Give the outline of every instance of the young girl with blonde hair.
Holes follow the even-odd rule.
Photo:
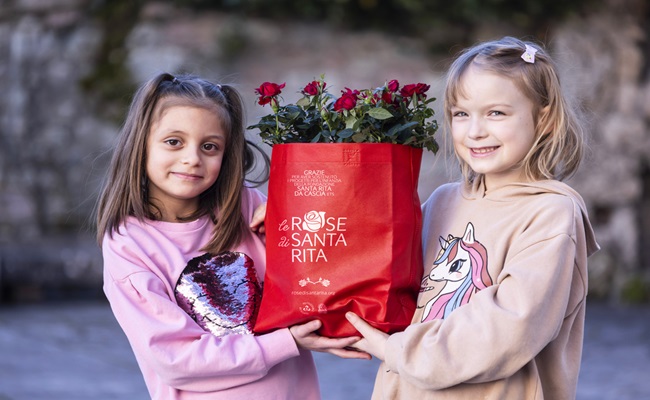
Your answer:
[[[445,119],[463,175],[463,181],[440,186],[423,205],[423,239],[425,272],[413,322],[405,331],[389,335],[374,329],[353,313],[346,316],[365,338],[353,346],[382,360],[375,384],[373,399],[575,399],[581,357],[587,289],[587,257],[598,249],[582,197],[561,180],[571,176],[578,168],[583,152],[583,132],[576,115],[563,97],[556,67],[545,49],[533,43],[507,37],[471,47],[459,55],[450,67],[445,93]]]
[[[194,76],[162,73],[145,83],[135,95],[114,152],[108,176],[98,201],[97,214],[98,237],[104,256],[104,290],[115,316],[131,344],[152,399],[320,399],[314,364],[309,350],[326,351],[344,357],[363,357],[360,353],[343,349],[360,338],[333,339],[323,338],[314,333],[320,326],[319,320],[257,336],[252,331],[261,295],[261,283],[265,270],[265,250],[262,238],[250,229],[255,209],[266,200],[261,193],[245,184],[245,177],[254,165],[253,145],[245,140],[243,108],[239,94],[232,86],[215,84]]]

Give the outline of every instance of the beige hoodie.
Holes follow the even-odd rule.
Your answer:
[[[450,184],[439,187],[423,205],[423,240],[425,273],[413,323],[405,331],[391,335],[386,345],[386,358],[378,373],[372,399],[474,399],[553,400],[574,399],[581,359],[587,287],[587,257],[598,249],[582,198],[566,184],[551,180],[525,184],[513,184],[487,192],[479,181],[474,186]]]

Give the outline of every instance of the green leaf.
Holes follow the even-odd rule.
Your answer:
[[[386,136],[393,138],[398,132],[402,130],[403,125],[399,124],[397,124],[391,128],[386,132]]]
[[[286,114],[288,118],[293,119],[297,118],[301,114],[301,110],[299,107],[295,106],[288,106],[286,107],[287,111]]]
[[[409,129],[418,125],[420,124],[416,121],[412,121],[407,123],[401,126],[403,127],[399,130],[401,131],[402,130]]]
[[[311,141],[311,143],[316,143],[320,140],[321,136],[321,133],[318,133]]]
[[[306,95],[296,102],[296,105],[302,107],[306,107],[310,105],[310,100]]]
[[[357,123],[357,118],[353,115],[351,114],[345,119],[346,129],[350,129],[350,130],[354,128],[356,121]]]
[[[337,135],[340,138],[347,138],[351,137],[354,133],[355,132],[351,129],[345,129],[340,131],[339,131]]]
[[[368,115],[376,119],[381,120],[392,118],[393,116],[389,111],[383,108],[372,108],[368,111]]]
[[[358,119],[355,123],[351,128],[351,129],[355,131],[355,132],[360,130],[360,127],[363,122],[363,120],[362,119]]]
[[[361,143],[366,141],[366,136],[365,134],[361,132],[357,132],[352,136],[352,140],[356,143]]]

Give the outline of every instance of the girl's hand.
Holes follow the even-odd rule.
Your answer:
[[[346,317],[351,324],[365,337],[351,346],[363,352],[368,353],[384,362],[385,358],[385,347],[389,335],[379,330],[374,328],[353,312],[347,312]]]
[[[318,320],[313,320],[301,325],[295,325],[289,328],[292,335],[298,346],[308,350],[320,352],[326,352],[344,358],[367,359],[372,359],[369,354],[348,348],[361,339],[355,336],[344,338],[330,338],[318,335],[314,332],[321,327],[322,322]]]
[[[257,207],[254,211],[251,221],[250,226],[251,230],[260,234],[265,234],[265,227],[264,222],[266,214],[267,203],[265,202]]]

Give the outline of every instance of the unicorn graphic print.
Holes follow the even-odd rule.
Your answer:
[[[487,249],[475,239],[474,226],[469,222],[462,237],[455,237],[449,234],[447,239],[439,238],[441,248],[429,272],[421,282],[420,299],[424,304],[417,306],[424,310],[417,310],[421,312],[420,322],[436,319],[444,319],[455,309],[468,302],[473,295],[486,287],[491,286],[493,282],[487,270]],[[437,289],[440,291],[429,300],[426,292]]]

